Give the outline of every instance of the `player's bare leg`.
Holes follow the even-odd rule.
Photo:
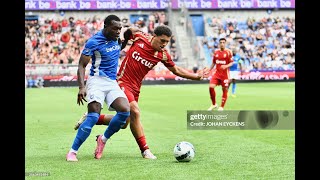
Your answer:
[[[131,103],[130,101],[130,128],[133,135],[141,151],[143,158],[150,159],[157,159],[157,157],[152,154],[148,147],[144,133],[143,127],[140,120],[140,110],[137,102],[136,101],[132,101]]]
[[[222,87],[222,92],[223,90],[221,105],[218,109],[218,111],[223,111],[224,109],[224,107],[228,97],[228,87]]]
[[[218,107],[216,101],[216,95],[215,90],[216,84],[209,84],[209,88],[210,98],[212,103],[211,105],[208,109],[208,111],[210,111]]]

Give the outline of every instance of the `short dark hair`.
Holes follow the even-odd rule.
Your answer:
[[[106,17],[104,21],[104,27],[109,26],[107,25],[111,25],[112,20],[116,21],[120,21],[120,18],[118,16],[114,15],[110,15]]]
[[[161,25],[157,26],[154,30],[154,34],[157,36],[165,35],[169,37],[173,36],[172,35],[172,32],[170,28],[166,25]]]
[[[226,41],[226,39],[225,38],[221,38],[220,37],[219,42],[223,40]]]

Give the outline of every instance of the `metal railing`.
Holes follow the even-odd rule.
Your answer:
[[[175,27],[175,26],[179,25],[178,23],[178,19],[174,15],[172,11],[172,8],[171,1],[168,1],[168,6],[166,10],[167,10],[168,18],[170,20],[168,25],[170,28],[173,34],[173,35],[176,39],[176,41],[179,41]],[[184,68],[187,68],[188,64],[189,63],[185,60],[181,58],[181,48],[178,42],[175,42],[176,48],[176,53],[178,54],[179,60],[176,62],[174,63]]]
[[[40,76],[48,76],[65,75],[63,76],[77,75],[77,71],[78,65],[72,64],[25,64],[25,75],[28,76],[35,76],[33,75]],[[87,65],[90,66],[85,69],[88,71],[89,71],[91,65],[89,64]]]

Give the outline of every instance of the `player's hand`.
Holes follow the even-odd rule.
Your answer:
[[[77,104],[80,105],[80,102],[83,106],[83,101],[87,102],[86,98],[85,100],[86,94],[86,89],[84,88],[80,88],[78,94],[77,100]]]
[[[205,75],[206,77],[208,73],[207,72],[206,70],[205,72],[205,68],[201,70],[200,69],[197,73],[198,77],[198,80],[203,80],[204,77],[205,79]]]
[[[204,68],[203,69],[198,71],[199,80],[201,80],[205,78],[208,78],[210,73],[210,72],[209,68],[206,67]]]
[[[203,74],[204,78],[208,78],[210,74],[210,69],[208,67],[204,67],[206,68],[203,68],[202,72],[203,70]]]
[[[220,68],[224,70],[227,69],[227,65],[221,65],[221,67]]]

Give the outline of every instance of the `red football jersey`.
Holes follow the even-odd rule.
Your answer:
[[[140,91],[141,84],[143,79],[148,72],[153,69],[156,64],[161,61],[166,67],[172,67],[176,64],[172,60],[167,50],[159,51],[154,50],[151,45],[151,41],[154,37],[150,35],[141,33],[136,33],[135,35],[130,37],[130,39],[136,39],[132,44],[126,55],[125,59],[122,62],[120,68],[118,72],[117,77],[118,82],[122,83],[126,83],[126,85],[132,87],[136,91]]]
[[[225,69],[224,70],[220,68],[222,64],[223,65],[226,65],[233,61],[232,56],[232,54],[230,50],[226,49],[222,51],[219,49],[220,50],[216,50],[213,55],[213,60],[212,60],[216,67],[216,72],[215,70],[214,76],[215,76],[222,79],[229,79],[229,68]]]

